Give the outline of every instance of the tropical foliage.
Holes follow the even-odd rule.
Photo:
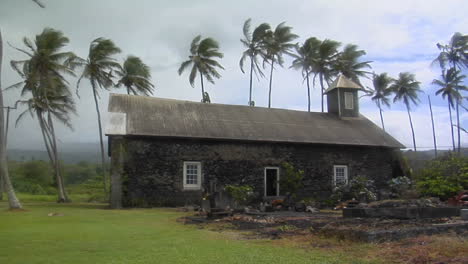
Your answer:
[[[218,79],[222,76],[218,73],[217,69],[225,69],[215,58],[223,58],[223,54],[219,50],[219,46],[218,42],[211,38],[206,38],[202,40],[201,35],[197,35],[192,41],[190,47],[190,52],[189,59],[181,64],[178,70],[178,74],[180,75],[187,69],[192,66],[189,77],[189,82],[193,88],[195,84],[194,84],[197,74],[200,75],[202,102],[207,103],[204,87],[203,78],[205,77],[209,82],[214,84],[214,78]]]
[[[389,97],[393,91],[390,88],[390,84],[392,83],[393,79],[386,74],[388,73],[383,73],[381,74],[374,74],[372,82],[373,82],[373,89],[371,92],[371,98],[376,104],[379,109],[382,127],[385,132],[384,118],[383,120],[382,106],[390,107],[390,101]]]
[[[264,66],[265,68],[265,63],[269,63],[270,65],[269,93],[268,94],[268,108],[272,107],[271,106],[271,102],[272,84],[274,65],[277,64],[282,67],[284,63],[284,54],[291,55],[295,46],[292,41],[299,37],[292,33],[292,27],[285,25],[285,21],[276,27],[274,31],[270,30],[266,32],[264,42]]]
[[[321,111],[324,112],[324,98],[326,87],[323,82],[330,83],[333,77],[336,73],[335,67],[336,65],[336,61],[340,55],[338,49],[341,44],[339,42],[327,39],[321,41],[313,41],[314,45],[313,49],[315,54],[314,58],[312,62],[312,71],[314,75],[314,84],[317,76],[319,79],[321,90]]]
[[[419,102],[418,94],[421,92],[420,87],[420,82],[416,81],[415,75],[407,72],[403,72],[399,74],[398,80],[397,78],[393,83],[390,87],[394,93],[394,97],[393,102],[401,101],[406,107],[411,129],[413,142],[414,151],[417,151],[415,134],[412,120],[410,108],[411,108],[411,104],[417,105]]]
[[[122,68],[116,70],[116,74],[118,78],[117,87],[123,86],[127,89],[127,94],[139,95],[139,94],[148,96],[153,94],[154,85],[151,82],[151,75],[150,68],[145,64],[142,61],[139,57],[133,56],[128,56],[124,62]]]
[[[263,72],[260,66],[259,57],[263,58],[265,56],[264,52],[265,46],[265,38],[267,34],[271,29],[270,25],[266,23],[262,23],[262,24],[255,28],[252,33],[250,29],[251,25],[251,19],[247,19],[244,24],[243,28],[243,32],[244,38],[240,40],[246,49],[243,53],[239,63],[240,68],[243,73],[245,73],[244,68],[245,61],[250,58],[250,74],[249,101],[248,105],[254,106],[254,103],[252,99],[252,85],[253,73],[255,73],[257,77],[261,76],[262,77],[264,76]]]
[[[453,148],[455,151],[455,144],[453,128],[454,125],[452,119],[451,107],[453,107],[453,100],[455,100],[455,105],[457,122],[456,126],[457,130],[458,152],[460,152],[461,144],[460,131],[465,129],[461,128],[459,108],[462,103],[462,96],[458,96],[461,90],[466,90],[466,86],[461,85],[465,76],[460,74],[463,68],[468,68],[468,35],[464,35],[458,32],[456,32],[450,40],[448,44],[442,44],[438,43],[437,47],[441,51],[433,63],[439,64],[442,71],[442,78],[439,83],[438,80],[434,80],[434,84],[440,87],[444,86],[447,88],[452,85],[453,89],[444,89],[447,91],[441,95],[446,96],[449,101],[449,109],[452,137]],[[449,92],[451,95],[449,98],[448,94]]]
[[[23,38],[23,43],[27,48],[27,50],[16,48],[19,51],[28,56],[27,60],[11,61],[12,68],[19,74],[23,81],[10,87],[13,88],[21,88],[21,95],[28,98],[20,103],[27,106],[27,110],[18,116],[17,124],[28,112],[32,117],[36,116],[39,122],[45,146],[49,156],[50,162],[53,168],[58,191],[58,202],[68,202],[69,200],[61,173],[59,155],[55,130],[54,121],[58,121],[71,128],[70,114],[75,113],[75,107],[73,99],[71,95],[69,84],[64,76],[75,76],[73,69],[76,65],[77,58],[72,52],[63,52],[62,50],[69,42],[68,38],[64,36],[62,32],[50,28],[46,28],[41,34],[37,35],[34,42],[27,38]]]
[[[363,50],[359,50],[357,45],[349,44],[344,47],[342,52],[340,52],[338,57],[336,61],[336,65],[333,67],[335,71],[335,76],[341,74],[357,83],[362,86],[360,78],[366,77],[371,73],[364,69],[371,69],[370,61],[361,61],[362,56],[366,55],[366,52]]]
[[[314,67],[314,61],[316,57],[316,53],[317,51],[316,47],[318,46],[319,40],[313,37],[307,39],[302,46],[297,45],[295,46],[296,50],[296,54],[293,54],[294,59],[292,63],[291,67],[297,70],[301,70],[303,78],[305,79],[307,86],[308,109],[309,113],[311,108],[310,87],[310,75],[312,74]]]
[[[453,127],[452,114],[451,110],[457,104],[454,102],[459,102],[462,98],[461,91],[467,89],[463,84],[463,80],[465,76],[460,74],[460,71],[454,68],[450,68],[448,71],[443,70],[442,72],[440,80],[436,79],[431,83],[440,88],[436,91],[436,95],[441,95],[443,99],[447,98],[450,122],[453,149],[455,150],[455,141]],[[456,124],[459,126],[459,123]]]
[[[101,160],[103,171],[106,171],[106,160],[105,156],[103,138],[101,116],[98,99],[99,99],[99,89],[110,89],[114,84],[112,79],[113,75],[112,76],[113,71],[117,71],[122,68],[113,56],[117,54],[121,51],[113,42],[112,40],[103,38],[97,38],[91,42],[87,59],[81,59],[81,65],[84,67],[83,72],[79,78],[77,84],[77,94],[78,92],[78,88],[82,79],[86,77],[90,82],[94,98],[98,124],[98,130],[100,142],[101,156]],[[103,177],[104,185],[104,189],[106,192],[106,176]]]
[[[468,189],[468,158],[455,155],[448,155],[432,161],[423,169],[415,175],[416,185],[419,191],[422,195],[439,197],[445,199],[457,194],[459,191]]]

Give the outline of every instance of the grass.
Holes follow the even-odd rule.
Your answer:
[[[36,202],[24,202],[25,211],[8,211],[6,202],[0,202],[0,263],[16,264],[33,263],[240,263],[244,264],[253,263],[369,263],[364,260],[353,260],[342,253],[275,245],[272,241],[262,240],[236,240],[224,234],[198,228],[192,225],[185,225],[175,220],[184,214],[171,209],[149,209],[109,210],[102,204],[75,203],[71,204],[59,204],[35,200]],[[48,216],[49,213],[63,214],[63,216]],[[45,197],[36,197],[48,201]],[[34,200],[34,197],[29,197],[30,201]]]
[[[8,211],[6,202],[0,202],[0,263],[14,264],[19,263],[140,263],[261,263],[439,263],[467,263],[468,241],[461,237],[451,235],[415,238],[398,242],[390,242],[382,244],[359,243],[318,236],[304,231],[303,235],[286,236],[278,240],[244,239],[243,235],[231,227],[214,223],[206,226],[186,225],[176,220],[185,214],[172,209],[145,209],[107,210],[105,204],[78,203],[66,204],[55,204],[55,196],[20,194],[25,210],[21,211]],[[87,197],[72,197],[75,202]],[[284,226],[285,231],[290,231],[290,226]],[[56,212],[59,216],[47,216]]]

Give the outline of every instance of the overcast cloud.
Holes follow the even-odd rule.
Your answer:
[[[432,139],[427,94],[432,96],[439,145],[446,148],[451,145],[448,110],[444,101],[434,97],[435,88],[429,83],[440,74],[439,68],[429,66],[437,53],[436,43],[448,41],[454,32],[467,33],[468,25],[468,1],[459,0],[433,1],[349,1],[254,1],[250,0],[220,1],[80,0],[42,0],[47,7],[41,10],[31,0],[0,0],[0,25],[4,40],[16,46],[21,46],[21,39],[25,36],[32,38],[47,26],[63,31],[70,39],[70,45],[66,48],[86,58],[89,43],[98,36],[112,39],[123,51],[117,58],[122,61],[129,54],[140,56],[152,69],[153,79],[157,89],[154,95],[158,97],[200,101],[200,92],[197,80],[195,89],[190,86],[187,75],[178,76],[177,67],[188,55],[189,42],[198,34],[218,40],[225,56],[220,62],[226,69],[215,85],[206,85],[213,102],[229,104],[248,104],[248,75],[243,75],[237,65],[243,48],[239,40],[242,35],[242,25],[247,18],[251,18],[254,26],[266,21],[274,26],[283,21],[294,28],[294,32],[300,36],[299,43],[311,36],[334,39],[345,44],[352,43],[367,51],[367,60],[372,60],[373,72],[387,72],[394,77],[403,70],[415,73],[425,93],[421,95],[421,103],[413,112],[418,147],[424,149],[432,146]],[[77,98],[78,116],[73,116],[74,132],[60,126],[59,136],[62,143],[98,142],[96,114],[90,86],[85,80],[80,89],[81,100]],[[307,107],[306,91],[300,73],[288,68],[289,61],[284,68],[278,68],[274,74],[272,107],[303,110]],[[9,148],[43,148],[37,121],[29,117],[10,132]],[[384,113],[387,131],[408,147],[412,147],[411,134],[406,111],[401,105],[393,105],[391,109],[386,109]],[[20,79],[8,65],[9,60],[22,58],[21,54],[7,46],[5,50],[3,73],[3,87],[16,82]],[[254,80],[254,100],[258,106],[267,106],[268,79]],[[380,126],[378,109],[367,97],[361,100],[361,112]],[[100,104],[105,120],[109,93],[102,91]],[[6,104],[12,105],[19,97],[19,91],[7,91]],[[314,89],[313,94],[313,111],[320,111],[319,89]],[[465,111],[461,117],[464,127],[468,127],[468,115]],[[462,144],[468,146],[468,137],[463,133]],[[12,114],[12,120],[16,119],[18,111]],[[124,89],[111,92],[123,93]],[[75,87],[76,80],[72,80],[72,86]]]

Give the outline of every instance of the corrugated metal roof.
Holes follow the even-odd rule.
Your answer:
[[[140,96],[134,96],[118,94],[111,94],[108,111],[116,113],[126,113],[126,118],[112,119],[112,128],[116,131],[125,131],[126,135],[170,137],[199,138],[280,142],[334,144],[380,146],[398,148],[403,148],[404,146],[365,117],[353,118],[339,118],[336,114],[297,111],[293,110],[218,104],[207,104],[195,102]],[[121,128],[116,128],[118,120],[121,120]],[[113,135],[112,130],[108,130],[107,135]]]
[[[338,88],[346,88],[357,89],[361,90],[362,88],[360,85],[351,80],[347,78],[343,75],[339,75],[333,82],[330,86],[330,87],[324,92],[327,93],[332,90]]]

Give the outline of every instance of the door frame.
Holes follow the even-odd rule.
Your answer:
[[[275,197],[273,196],[267,196],[267,170],[276,170],[277,172],[277,178],[276,195],[274,196],[279,196],[280,192],[280,183],[279,185],[280,177],[280,172],[279,167],[268,166],[270,167],[264,167],[264,197]]]

